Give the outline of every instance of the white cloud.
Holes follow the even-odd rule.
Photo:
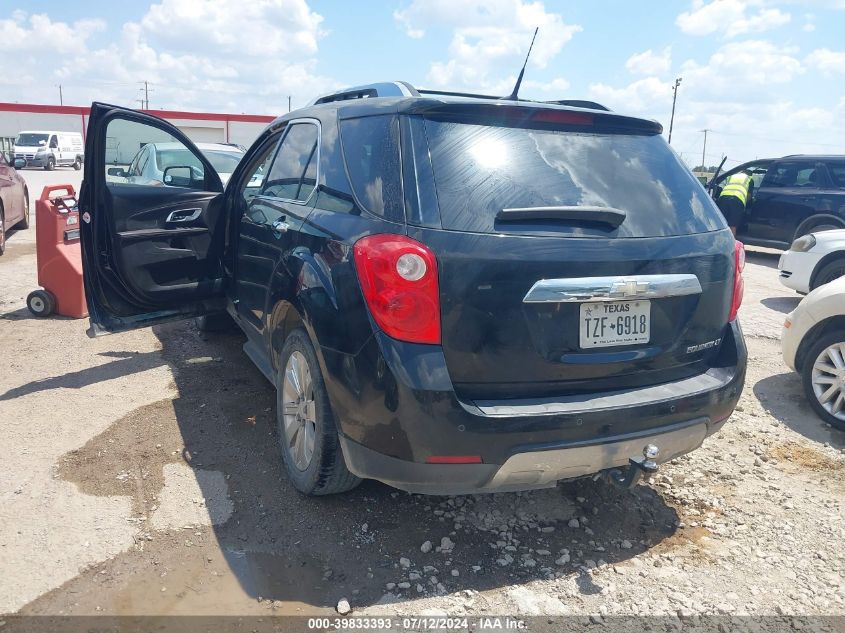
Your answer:
[[[845,74],[845,51],[836,51],[826,48],[821,48],[813,51],[805,58],[805,62],[809,67],[814,68],[822,72],[826,76],[830,76],[836,73]]]
[[[93,34],[106,28],[105,21],[98,19],[81,19],[70,24],[62,22],[53,22],[46,13],[29,15],[19,10],[13,13],[11,18],[0,19],[0,51],[9,53],[35,49],[40,51],[63,55],[84,52],[87,42]]]
[[[535,27],[540,28],[528,66],[544,69],[582,27],[565,23],[561,15],[547,11],[543,2],[526,2],[522,0],[469,0],[457,8],[452,0],[415,0],[406,7],[394,12],[394,18],[411,38],[423,38],[429,30],[442,29],[451,31],[448,60],[433,62],[426,77],[433,86],[477,90],[499,93],[510,90],[526,53]],[[508,68],[508,76],[502,75],[501,68]]]
[[[795,48],[778,46],[767,40],[748,40],[740,42],[728,43],[712,54],[706,65],[691,60],[684,63],[679,74],[683,77],[686,87],[699,90],[712,96],[744,97],[752,101],[770,98],[767,88],[773,85],[788,83],[804,72],[804,67],[795,55],[799,52]]]
[[[679,90],[673,134],[673,146],[692,165],[700,164],[704,129],[709,129],[706,163],[717,164],[724,153],[729,157],[728,167],[756,157],[780,156],[792,153],[834,152],[845,145],[845,98],[827,99],[811,105],[797,102],[800,96],[789,89],[792,80],[807,73],[833,72],[845,67],[842,53],[820,48],[804,58],[796,48],[780,46],[764,39],[725,43],[704,61],[688,60],[677,74],[684,78]],[[618,87],[599,82],[590,86],[589,96],[619,112],[659,119],[668,133],[672,101],[672,82],[649,75]]]
[[[192,53],[199,50],[254,57],[278,55],[298,59],[307,58],[318,52],[318,39],[323,35],[320,26],[324,17],[312,11],[304,1],[290,0],[250,0],[246,2],[198,2],[191,0],[162,0],[157,4],[153,4],[140,22],[142,31],[172,52]]]
[[[654,77],[647,77],[633,82],[626,86],[619,88],[600,83],[590,85],[589,90],[590,98],[595,100],[610,108],[624,113],[645,114],[649,113],[653,116],[664,110],[667,103],[671,105],[672,91],[672,84]]]
[[[228,111],[278,114],[287,110],[287,96],[292,95],[294,105],[302,105],[317,94],[338,87],[338,82],[316,73],[319,40],[325,36],[322,16],[311,10],[306,0],[252,0],[246,3],[162,0],[152,5],[139,20],[125,23],[110,40],[102,34],[107,25],[101,20],[82,19],[72,23],[54,22],[47,16],[16,11],[8,18],[0,20],[0,50],[14,51],[20,63],[11,81],[7,75],[0,82],[14,86],[6,98],[19,101],[56,102],[56,84],[63,84],[66,103],[83,104],[95,98],[137,108],[141,80],[152,83],[151,107],[157,108]]]
[[[671,67],[671,47],[667,47],[656,54],[651,48],[643,52],[631,56],[627,61],[625,66],[631,73],[641,75],[660,75],[668,72]]]
[[[791,15],[777,8],[767,8],[762,0],[693,0],[691,9],[678,15],[676,23],[683,32],[689,35],[701,36],[720,33],[729,38],[748,33],[765,31],[787,24],[791,19]]]

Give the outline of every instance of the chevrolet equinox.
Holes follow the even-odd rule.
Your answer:
[[[305,495],[342,493],[368,477],[414,493],[453,494],[553,487],[559,480],[599,474],[630,484],[663,462],[695,449],[726,422],[741,395],[747,354],[736,314],[742,298],[744,253],[705,190],[663,140],[659,123],[620,115],[589,101],[540,102],[418,90],[404,82],[387,82],[334,93],[273,121],[246,153],[225,186],[205,155],[176,127],[148,114],[95,102],[91,107],[80,205],[85,284],[93,335],[205,315],[205,324],[231,317],[246,334],[245,351],[276,388],[279,449],[291,484]],[[157,186],[112,176],[146,143],[179,143],[183,161],[166,166]]]

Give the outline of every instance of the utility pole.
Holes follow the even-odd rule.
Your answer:
[[[673,100],[668,139],[668,143],[671,144],[672,135],[675,110],[677,95],[678,88],[682,81],[681,76],[675,79],[673,87]]]
[[[713,130],[706,129],[701,130],[704,134],[704,140],[702,154],[702,160],[701,164],[703,170],[706,170],[705,160],[706,150],[707,133]]]
[[[291,110],[291,96],[288,96],[288,112],[292,111]]]
[[[62,86],[60,83],[58,86],[59,89],[60,105],[63,105],[63,101]]]
[[[143,92],[143,99],[140,99],[142,108],[148,110],[150,106],[149,105],[149,93],[151,92],[149,86],[149,82],[145,80],[146,81],[138,82],[143,84],[143,88],[139,89]]]

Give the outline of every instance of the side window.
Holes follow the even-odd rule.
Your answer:
[[[819,187],[821,174],[814,164],[800,163],[781,163],[768,170],[762,186],[779,187],[791,187],[814,188]]]
[[[261,191],[262,195],[289,200],[306,201],[316,185],[318,130],[316,125],[309,123],[298,123],[290,126],[283,140]]]
[[[54,149],[58,148],[58,143],[57,138],[54,134],[50,137],[49,146],[50,148]]]
[[[202,161],[182,143],[165,131],[154,126],[120,118],[114,118],[107,122],[105,152],[106,173],[105,178],[107,188],[119,185],[146,186],[168,186],[199,190],[206,190],[205,173]],[[152,151],[161,151],[162,155],[167,154],[166,160],[158,159],[157,169],[154,175],[144,172],[143,166],[150,160]],[[144,148],[138,151],[134,148]]]
[[[397,221],[404,220],[404,210],[402,204],[402,191],[400,177],[399,144],[399,130],[397,117],[388,115],[342,120],[340,127],[340,133],[344,156],[355,195],[367,211]]]
[[[273,158],[274,152],[278,145],[279,135],[277,135],[272,140],[268,140],[262,148],[245,175],[241,185],[241,196],[245,202],[249,203],[260,191],[269,172],[271,162]]]
[[[845,189],[845,162],[828,162],[826,165],[832,181],[833,182],[833,186],[841,189]]]

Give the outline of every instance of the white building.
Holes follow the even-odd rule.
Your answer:
[[[194,142],[218,142],[233,143],[248,147],[275,117],[262,115],[207,113],[154,110],[145,112],[166,120],[181,130]],[[47,130],[79,132],[85,137],[89,113],[89,107],[7,103],[0,103],[0,150],[8,156],[14,140],[21,130]],[[137,143],[126,143],[134,147],[133,154],[138,148]]]

